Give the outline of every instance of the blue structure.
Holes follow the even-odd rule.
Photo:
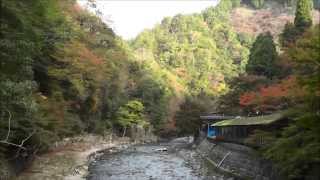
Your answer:
[[[207,137],[210,138],[215,138],[216,136],[216,131],[214,127],[209,125],[208,124],[207,133]]]
[[[223,120],[229,119],[233,119],[235,117],[233,116],[226,116],[222,114],[218,114],[214,113],[216,114],[212,114],[204,116],[200,116],[200,119],[202,122],[203,131],[206,132],[207,139],[208,138],[214,139],[216,137],[217,133],[217,129],[213,126],[210,126],[214,123],[216,123]]]

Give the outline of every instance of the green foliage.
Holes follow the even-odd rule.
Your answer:
[[[19,148],[1,143],[0,147],[0,154],[1,162],[5,159],[20,158],[21,153],[33,156],[33,152],[43,152],[54,142],[64,137],[76,135],[85,132],[102,133],[116,123],[114,117],[118,108],[129,100],[129,92],[135,89],[128,84],[134,82],[134,77],[129,77],[128,65],[132,63],[132,58],[128,54],[128,50],[109,28],[97,17],[78,8],[73,0],[51,0],[18,1],[1,1],[1,34],[0,46],[1,50],[0,79],[0,140],[6,139],[10,121],[10,135],[7,141],[18,144],[34,131],[31,137],[24,145],[28,151],[15,154]]]
[[[251,4],[254,8],[258,9],[262,8],[265,2],[263,1],[265,0],[251,0]]]
[[[241,0],[233,0],[232,3],[232,7],[235,8],[240,6],[241,4]]]
[[[280,171],[289,179],[313,179],[320,176],[319,172],[320,162],[319,158],[320,152],[320,126],[319,122],[320,118],[319,114],[320,106],[320,98],[319,94],[320,80],[319,67],[320,57],[318,53],[320,49],[319,44],[319,27],[317,26],[311,28],[288,49],[289,57],[295,62],[295,73],[300,79],[300,84],[301,88],[306,89],[307,93],[304,100],[301,104],[302,108],[296,108],[290,118],[297,119],[281,132],[281,137],[277,139],[264,149],[264,155],[275,162]]]
[[[319,29],[319,25],[313,27],[306,31],[302,37],[300,37],[294,45],[294,47],[289,49],[289,54],[291,58],[296,62],[295,66],[297,74],[300,76],[300,80],[303,86],[306,87],[309,92],[316,95],[319,90],[320,80],[320,53],[319,55],[320,47],[320,42],[319,35],[320,31]]]
[[[280,42],[282,46],[283,47],[287,47],[294,43],[296,39],[299,34],[299,33],[297,29],[294,25],[295,24],[290,23],[286,23],[285,27],[284,27],[283,31],[280,35]]]
[[[146,123],[145,121],[144,108],[143,104],[139,101],[135,100],[131,100],[133,101],[130,101],[126,104],[125,105],[120,107],[116,113],[116,119],[119,124],[123,127],[129,127],[135,124],[142,124]]]
[[[299,82],[296,87],[297,91],[304,92],[303,99],[296,100],[294,94],[289,100],[296,103],[292,109],[294,113],[286,114],[289,119],[293,119],[286,128],[263,131],[257,131],[247,139],[247,143],[254,144],[263,136],[266,142],[260,149],[265,157],[273,161],[285,179],[317,179],[320,175],[318,171],[320,164],[319,158],[320,152],[320,137],[319,120],[320,100],[319,93],[320,81],[319,66],[320,58],[319,53],[320,49],[319,34],[319,26],[309,28],[306,26],[301,29],[297,26],[292,24],[287,24],[280,38],[281,43],[284,48],[281,57],[281,61],[283,68],[291,68],[289,76],[298,78]],[[240,112],[246,110],[237,106],[237,99],[247,91],[252,93],[256,93],[258,87],[264,87],[269,84],[274,84],[279,82],[282,77],[277,74],[277,67],[276,58],[269,63],[264,63],[271,58],[265,58],[257,49],[264,50],[270,57],[277,57],[273,42],[270,35],[264,42],[257,43],[264,38],[258,37],[252,48],[247,67],[248,76],[239,77],[231,82],[233,85],[230,92],[222,98],[224,103],[220,103],[221,108],[229,112],[230,108],[234,112]],[[274,88],[276,95],[281,93],[275,88]],[[285,91],[286,86],[282,86],[281,92]],[[270,92],[265,90],[265,94],[272,93],[270,88]],[[282,100],[282,103],[288,103],[289,101]],[[253,63],[254,58],[259,63]],[[263,72],[272,72],[270,73],[261,73]]]
[[[34,98],[37,87],[34,77],[33,64],[34,66],[37,56],[41,53],[45,46],[44,39],[44,33],[49,11],[53,13],[56,7],[50,5],[55,1],[38,1],[36,0],[32,2],[6,1],[1,1],[1,14],[0,21],[1,25],[0,30],[1,34],[0,47],[1,51],[0,56],[1,61],[0,70],[0,139],[12,143],[19,145],[22,141],[31,135],[29,139],[25,141],[24,146],[28,151],[20,150],[18,152],[19,148],[3,143],[0,144],[0,157],[2,162],[6,162],[6,159],[21,158],[21,154],[33,153],[33,151],[43,150],[53,138],[41,138],[43,137],[55,137],[50,132],[49,136],[45,136],[46,132],[45,128],[39,125],[42,120],[35,118],[39,110],[39,106]],[[5,137],[10,132],[8,138]]]
[[[295,26],[298,30],[303,32],[304,30],[312,25],[312,13],[311,15],[312,7],[312,1],[310,0],[298,0],[296,10],[295,18],[294,22]]]
[[[294,24],[290,23],[286,24],[284,29],[280,36],[280,42],[283,47],[288,47],[293,44],[294,44],[296,39],[300,36],[311,26],[312,26],[312,15],[313,3],[310,1],[298,0],[297,3],[295,21],[294,19]]]
[[[248,47],[251,46],[251,38],[244,35],[239,37],[230,26],[229,22],[229,15],[232,8],[238,6],[240,1],[234,1],[222,0],[217,7],[211,7],[205,10],[201,14],[183,15],[177,15],[173,17],[164,18],[160,24],[156,25],[153,29],[144,31],[140,34],[130,44],[135,54],[137,62],[129,71],[135,81],[134,88],[130,91],[130,95],[141,100],[145,106],[147,116],[152,124],[158,132],[166,128],[166,124],[173,119],[176,110],[179,103],[172,102],[173,99],[183,99],[184,96],[197,96],[200,94],[206,94],[209,96],[217,96],[226,92],[227,89],[225,81],[243,72],[249,55]]]
[[[157,25],[154,29],[145,31],[138,36],[131,44],[137,55],[138,59],[144,59],[147,61],[154,61],[171,74],[177,77],[178,81],[187,88],[187,93],[195,96],[200,93],[205,93],[213,95],[218,95],[226,91],[225,80],[235,76],[240,72],[244,70],[244,65],[247,63],[248,51],[247,47],[243,46],[237,35],[232,29],[228,22],[229,13],[233,6],[232,1],[222,0],[217,7],[212,7],[207,9],[200,14],[188,15],[177,15],[172,18],[165,18],[161,24]]]
[[[0,138],[1,140],[5,139],[9,128],[8,122],[11,118],[11,128],[12,130],[8,139],[9,142],[18,143],[32,132],[34,127],[34,121],[28,119],[32,119],[34,111],[37,109],[32,97],[32,93],[35,87],[35,83],[32,80],[33,76],[32,67],[33,59],[34,55],[37,51],[38,42],[34,32],[29,30],[30,24],[25,23],[21,18],[26,18],[23,14],[27,8],[27,7],[23,7],[21,11],[23,11],[18,13],[17,2],[11,1],[2,3],[3,16],[1,16],[1,28],[0,30],[1,34],[0,47],[1,51],[0,56],[1,61],[0,70],[0,116],[1,120],[0,127]],[[8,151],[12,147],[8,146],[3,147],[5,148],[1,148],[4,152]],[[32,5],[28,7],[35,8]]]
[[[162,82],[158,80],[154,79],[155,77],[146,76],[141,79],[139,85],[133,95],[135,97],[140,97],[143,103],[145,104],[146,108],[146,112],[148,112],[148,115],[150,119],[151,124],[157,129],[162,128],[160,127],[164,124],[167,117],[168,109],[168,103],[170,99],[171,95],[170,91],[168,89],[167,85]]]
[[[267,34],[260,34],[256,39],[250,51],[250,54],[248,63],[246,67],[246,70],[248,74],[265,76],[269,78],[272,78],[277,72],[276,59],[277,61],[277,54],[275,44],[274,44],[272,35],[269,33],[265,33]]]
[[[269,146],[265,152],[265,156],[271,159],[276,162],[277,168],[289,179],[312,179],[320,175],[317,170],[320,166],[320,162],[319,158],[320,152],[320,143],[319,115],[309,112],[305,112],[304,115],[300,116],[297,120],[282,132],[282,136]]]

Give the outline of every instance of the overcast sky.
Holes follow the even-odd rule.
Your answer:
[[[152,28],[156,23],[160,23],[163,18],[169,16],[173,16],[180,13],[185,14],[200,12],[210,6],[215,6],[218,0],[161,0],[163,1],[157,0],[117,0],[97,0],[97,7],[103,14],[103,19],[107,19],[113,23],[106,21],[113,29],[117,34],[125,39],[129,39],[133,38],[140,32],[146,28]],[[78,0],[79,4],[83,6],[86,4],[87,0]]]

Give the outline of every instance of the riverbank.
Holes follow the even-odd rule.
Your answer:
[[[97,152],[111,148],[123,148],[138,143],[136,142],[132,142],[130,138],[124,137],[115,137],[110,135],[105,137],[92,135],[85,135],[72,138],[68,138],[58,143],[46,153],[36,157],[30,166],[17,177],[14,179],[19,180],[74,180],[85,179],[87,175],[89,162],[97,156]]]
[[[216,169],[225,173],[233,175],[241,179],[264,180],[276,180],[280,179],[278,175],[272,165],[269,161],[265,160],[253,149],[249,147],[241,145],[230,143],[226,143],[222,142],[216,143],[209,142],[205,137],[197,147],[196,150],[202,157],[216,168]]]

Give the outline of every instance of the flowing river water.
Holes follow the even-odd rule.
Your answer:
[[[151,145],[138,145],[120,150],[108,150],[104,152],[90,164],[89,169],[90,173],[87,179],[90,180],[235,180],[235,178],[219,173],[207,162],[201,158],[199,154],[195,152],[195,150],[191,148],[183,141],[174,141],[167,143],[163,143]],[[161,150],[167,150],[165,151],[159,151]]]

